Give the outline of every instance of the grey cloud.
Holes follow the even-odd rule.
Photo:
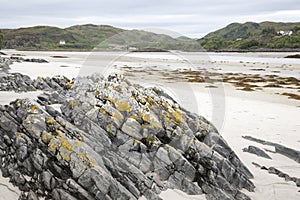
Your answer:
[[[271,1],[267,0],[253,0],[249,1],[231,0],[212,0],[208,1],[198,0],[151,0],[129,0],[125,1],[107,0],[63,0],[25,0],[8,0],[0,0],[0,11],[1,15],[0,22],[0,27],[15,27],[44,24],[65,27],[75,24],[91,23],[102,24],[108,24],[125,28],[142,28],[147,27],[168,28],[191,36],[202,35],[208,32],[224,26],[235,21],[242,22],[246,21],[263,20],[264,16],[266,20],[281,20],[299,21],[299,15],[294,16],[286,14],[282,15],[274,15],[278,12],[295,10],[300,12],[300,5],[297,0],[275,0]]]

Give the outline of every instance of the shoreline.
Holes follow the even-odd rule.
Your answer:
[[[277,53],[283,53],[292,52],[299,53],[300,49],[262,49],[254,50],[256,49],[251,50],[235,49],[229,50],[231,49],[225,50],[202,49],[204,50],[202,51],[182,51],[180,52],[191,53],[203,52],[214,53]],[[114,51],[104,50],[84,49],[33,49],[29,50],[21,49],[1,49],[0,52],[3,51],[11,51],[11,50],[15,51],[19,51],[30,52],[30,51],[37,52],[114,52],[118,53],[126,52],[124,51]],[[161,51],[131,51],[129,52],[144,53],[163,53],[167,52],[178,51],[179,50],[165,50]]]

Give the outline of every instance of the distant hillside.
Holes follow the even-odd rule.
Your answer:
[[[129,48],[128,50],[135,51],[159,51],[170,50],[193,51],[197,51],[202,50],[200,45],[196,40],[185,37],[173,38],[170,36],[162,34],[158,34],[141,30],[132,30],[128,31],[125,31],[117,35],[115,35],[102,43],[94,49],[102,50],[113,49],[117,49],[121,50]]]
[[[117,28],[111,26],[107,26],[87,24],[88,25],[80,25],[74,26],[64,29],[48,26],[40,26],[24,28],[14,29],[2,29],[3,37],[3,48],[13,49],[28,50],[53,50],[76,49],[92,49],[95,45],[112,36],[125,30]]]
[[[210,33],[204,37],[198,40],[205,49],[218,50],[243,49],[245,50],[264,49],[291,49],[300,48],[300,23],[286,23],[266,22],[258,23],[249,22],[242,24],[238,23],[234,23],[230,24],[224,28],[218,30]]]
[[[85,25],[78,25],[63,29],[55,27],[45,26],[40,26],[15,29],[2,29],[3,35],[3,48],[25,50],[91,50],[95,48],[99,50],[122,50],[145,51],[179,50],[190,51],[194,51],[199,49],[200,45],[193,39],[182,37],[176,39],[164,34],[155,34],[155,33],[138,30],[127,30],[105,25],[99,25],[87,24]]]
[[[201,51],[201,45],[204,49],[211,50],[225,51],[246,50],[270,50],[275,49],[279,50],[294,49],[300,49],[300,23],[284,23],[266,22],[258,23],[248,22],[243,24],[237,23],[233,23],[221,29],[210,33],[197,41],[186,37],[173,38],[167,35],[154,33],[140,30],[127,30],[106,25],[96,25],[90,24],[73,26],[63,29],[57,27],[45,26],[39,26],[15,29],[0,29],[0,50],[1,48],[1,31],[3,35],[3,48],[11,49],[26,50],[90,50],[94,49],[101,50],[112,50],[151,51],[177,50],[188,51]]]

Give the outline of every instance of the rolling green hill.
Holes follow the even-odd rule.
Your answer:
[[[64,29],[56,27],[46,26],[38,26],[25,28],[13,29],[2,29],[3,35],[4,35],[3,42],[3,47],[8,49],[31,50],[56,50],[75,49],[88,50],[93,48],[97,44],[101,42],[107,38],[125,30],[120,29],[110,26],[100,26],[89,24],[86,25],[80,25],[74,26]],[[65,41],[65,44],[60,44],[61,40]]]
[[[3,48],[11,49],[26,50],[90,50],[94,49],[101,50],[129,50],[127,49],[142,51],[180,50],[187,51],[202,51],[201,45],[206,50],[231,51],[240,50],[244,51],[261,50],[270,50],[274,49],[281,50],[291,50],[300,49],[300,23],[288,23],[266,22],[258,23],[248,22],[243,24],[237,23],[230,24],[226,27],[210,33],[204,37],[197,40],[184,37],[173,38],[167,35],[154,33],[140,30],[127,30],[106,25],[96,25],[90,24],[73,26],[63,29],[57,27],[45,26],[39,26],[15,29],[0,29],[0,49],[1,47],[1,31],[3,35]]]
[[[164,34],[157,34],[150,32],[139,30],[126,30],[106,25],[99,25],[87,24],[85,25],[78,25],[69,27],[65,29],[47,26],[40,26],[15,29],[2,29],[4,37],[3,42],[3,47],[8,49],[29,50],[90,50],[94,49],[101,50],[126,50],[129,48],[139,51],[151,51],[174,50],[194,51],[199,49],[200,47],[199,43],[193,39],[182,37],[176,39]],[[61,40],[65,42],[65,44],[61,44]]]
[[[252,22],[248,22],[243,24],[238,23],[234,23],[230,24],[224,28],[218,30],[210,33],[204,37],[198,40],[202,46],[206,49],[215,50],[230,50],[239,49],[244,50],[267,49],[293,49],[300,48],[300,23],[286,23],[268,22],[256,23]],[[278,33],[283,30],[286,33]]]

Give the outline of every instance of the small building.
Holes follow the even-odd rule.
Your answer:
[[[65,40],[60,40],[59,44],[61,45],[65,45],[66,44]]]
[[[288,31],[281,30],[277,32],[278,35],[287,36],[291,36],[293,32],[293,31],[288,30]]]

